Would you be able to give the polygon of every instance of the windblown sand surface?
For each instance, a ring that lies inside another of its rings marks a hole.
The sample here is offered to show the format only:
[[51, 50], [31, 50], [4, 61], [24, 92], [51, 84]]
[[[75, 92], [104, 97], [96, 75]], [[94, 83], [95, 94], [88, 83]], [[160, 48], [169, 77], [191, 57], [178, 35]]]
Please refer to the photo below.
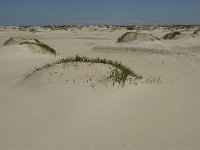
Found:
[[[106, 30], [96, 27], [79, 30], [68, 30], [70, 31], [57, 30], [51, 31], [36, 27], [37, 32], [22, 31], [9, 27], [5, 28], [1, 27], [0, 30], [0, 150], [96, 150], [200, 150], [200, 36], [197, 34], [192, 34], [199, 28], [182, 29], [178, 29], [182, 34], [174, 39], [162, 39], [165, 35], [172, 32], [170, 29], [162, 27], [151, 30], [138, 28], [132, 31], [142, 33], [142, 38], [124, 43], [117, 43], [117, 39], [129, 31], [124, 28], [116, 30]], [[51, 67], [42, 69], [27, 78], [26, 76], [36, 68], [56, 61], [62, 58], [73, 57], [77, 54], [83, 56], [94, 58], [98, 57], [120, 62], [128, 67], [135, 72], [143, 76], [143, 80], [137, 80], [132, 84], [128, 82], [124, 87], [118, 84], [114, 84], [107, 78], [113, 68], [110, 65], [90, 63], [80, 63], [58, 64]], [[37, 39], [55, 49], [58, 54], [55, 56], [50, 54], [36, 53], [32, 51], [33, 47], [16, 43], [8, 45], [2, 44], [11, 37], [21, 37], [27, 39]], [[153, 41], [145, 40], [148, 34], [161, 39]]]

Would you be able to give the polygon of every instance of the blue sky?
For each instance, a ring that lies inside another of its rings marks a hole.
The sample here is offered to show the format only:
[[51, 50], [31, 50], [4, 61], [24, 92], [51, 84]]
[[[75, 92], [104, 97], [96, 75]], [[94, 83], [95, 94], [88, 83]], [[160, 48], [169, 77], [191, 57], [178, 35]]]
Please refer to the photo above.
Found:
[[88, 24], [101, 25], [105, 24], [128, 25], [155, 24], [200, 24], [200, 0], [0, 0], [0, 25], [51, 25], [74, 24]]

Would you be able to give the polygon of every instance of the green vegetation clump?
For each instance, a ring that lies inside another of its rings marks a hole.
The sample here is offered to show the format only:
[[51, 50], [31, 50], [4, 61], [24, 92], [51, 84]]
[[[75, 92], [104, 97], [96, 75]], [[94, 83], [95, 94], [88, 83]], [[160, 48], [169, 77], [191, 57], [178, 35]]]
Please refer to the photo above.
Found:
[[110, 65], [115, 68], [113, 71], [111, 71], [109, 78], [113, 80], [113, 83], [117, 82], [118, 83], [122, 85], [124, 85], [126, 81], [127, 81], [129, 77], [132, 78], [133, 76], [134, 80], [137, 80], [142, 79], [142, 77], [143, 76], [139, 75], [127, 67], [116, 61], [108, 60], [107, 59], [93, 58], [84, 57], [77, 55], [78, 56], [67, 58], [66, 58], [59, 60], [58, 61], [51, 64], [47, 64], [41, 67], [35, 69], [34, 71], [27, 75], [27, 77], [28, 77], [34, 74], [34, 73], [46, 68], [48, 68], [54, 65], [59, 64], [71, 63], [75, 62], [88, 63], [92, 63], [105, 64]]
[[119, 43], [126, 42], [132, 42], [137, 40], [144, 41], [153, 41], [160, 40], [159, 38], [152, 36], [154, 35], [149, 34], [145, 34], [134, 32], [128, 32], [126, 33], [119, 38], [118, 38], [117, 42]]
[[177, 31], [170, 33], [165, 35], [163, 38], [163, 39], [167, 40], [176, 39], [177, 37], [177, 36], [181, 35], [181, 32]]

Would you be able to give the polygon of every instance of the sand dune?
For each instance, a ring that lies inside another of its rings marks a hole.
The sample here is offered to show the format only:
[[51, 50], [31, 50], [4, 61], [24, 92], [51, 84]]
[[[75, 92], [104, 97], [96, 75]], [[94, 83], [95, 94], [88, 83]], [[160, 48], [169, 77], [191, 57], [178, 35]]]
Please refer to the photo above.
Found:
[[20, 86], [24, 87], [25, 86], [31, 88], [41, 88], [47, 86], [61, 88], [65, 85], [65, 88], [69, 88], [73, 86], [79, 86], [81, 84], [90, 87], [93, 89], [99, 86], [101, 87], [113, 86], [114, 83], [110, 77], [111, 72], [114, 68], [111, 66], [99, 64], [85, 63], [70, 63], [68, 64], [59, 64], [43, 70], [27, 78], [19, 82], [16, 86]]
[[4, 42], [5, 47], [6, 46], [11, 45], [26, 45], [31, 51], [35, 53], [50, 54], [56, 55], [56, 51], [52, 48], [36, 39], [28, 39], [17, 37], [19, 38], [11, 38]]
[[[23, 42], [27, 41], [27, 40], [20, 38], [14, 38], [16, 39], [11, 39], [7, 44], [0, 49], [1, 69], [0, 73], [1, 75], [0, 81], [0, 86], [1, 88], [5, 88], [13, 86], [19, 80], [24, 78], [29, 71], [39, 65], [43, 65], [45, 63], [50, 62], [56, 59], [53, 55], [42, 55], [44, 50], [36, 46], [31, 45], [21, 44], [19, 43]], [[8, 69], [8, 68], [12, 68], [13, 69]], [[29, 40], [32, 41], [33, 43], [33, 40]]]
[[[164, 40], [146, 41], [146, 35], [150, 35], [161, 38], [172, 30], [178, 30], [187, 35], [192, 35], [197, 28], [196, 26], [186, 30], [185, 27], [165, 27], [135, 27], [137, 31], [145, 35], [145, 37], [140, 38], [132, 43], [116, 43], [116, 40], [123, 34], [128, 32], [125, 27], [110, 32], [97, 27], [84, 27], [75, 31], [58, 29], [52, 30], [37, 27], [39, 32], [34, 33], [17, 29], [13, 29], [13, 27], [7, 27], [0, 30], [0, 43], [0, 149], [7, 150], [25, 150], [29, 149], [44, 150], [64, 149], [77, 150], [120, 150], [124, 149], [155, 150], [167, 150], [171, 149], [176, 150], [200, 150], [200, 100], [200, 95], [199, 91], [200, 87], [200, 48], [199, 37], [185, 36], [186, 37], [170, 40]], [[124, 66], [137, 73], [143, 76], [143, 80], [138, 80], [136, 84], [127, 84], [123, 87], [116, 84], [113, 87], [113, 80], [107, 79], [114, 68], [108, 64], [85, 62], [60, 63], [54, 64], [63, 58], [74, 58], [77, 54], [91, 58], [98, 58], [121, 62]], [[11, 37], [24, 37], [24, 39], [38, 39], [46, 44], [56, 49], [57, 56], [47, 54], [33, 53], [28, 45], [24, 44], [20, 45], [23, 39], [16, 39], [5, 47], [3, 43]], [[38, 70], [36, 69], [49, 63], [54, 65]]]
[[38, 83], [34, 82], [31, 83], [35, 86], [40, 86], [40, 83], [53, 84], [65, 84], [70, 82], [75, 84], [76, 83], [83, 83], [90, 84], [90, 86], [94, 88], [100, 84], [101, 85], [107, 86], [109, 84], [113, 86], [114, 87], [116, 83], [119, 86], [124, 87], [126, 83], [133, 84], [137, 84], [137, 80], [141, 80], [142, 76], [134, 72], [125, 66], [118, 62], [114, 62], [110, 60], [103, 59], [97, 58], [94, 59], [80, 56], [77, 56], [73, 58], [68, 58], [62, 59], [50, 64], [49, 63], [41, 67], [37, 68], [30, 73], [26, 75], [26, 78], [22, 81], [26, 82], [29, 78], [33, 78], [36, 82], [38, 79]]
[[154, 41], [159, 40], [158, 38], [154, 37], [155, 36], [149, 34], [145, 34], [133, 32], [128, 32], [126, 33], [120, 37], [119, 36], [118, 42], [120, 43], [139, 41], [143, 42], [148, 41]]

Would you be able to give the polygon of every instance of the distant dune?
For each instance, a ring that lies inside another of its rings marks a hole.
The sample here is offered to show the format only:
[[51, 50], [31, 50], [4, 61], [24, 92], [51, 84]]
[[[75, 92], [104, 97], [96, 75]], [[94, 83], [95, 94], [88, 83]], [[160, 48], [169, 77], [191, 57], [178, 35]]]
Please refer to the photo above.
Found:
[[128, 32], [126, 33], [120, 37], [119, 36], [118, 43], [121, 43], [132, 42], [137, 41], [154, 41], [159, 40], [159, 39], [149, 34], [145, 34], [133, 32]]
[[31, 51], [37, 53], [48, 54], [46, 53], [56, 55], [56, 51], [52, 48], [36, 39], [28, 39], [17, 37], [13, 37], [15, 38], [11, 38], [4, 42], [5, 47], [6, 46], [13, 45], [24, 45], [28, 46], [28, 49], [29, 47]]

